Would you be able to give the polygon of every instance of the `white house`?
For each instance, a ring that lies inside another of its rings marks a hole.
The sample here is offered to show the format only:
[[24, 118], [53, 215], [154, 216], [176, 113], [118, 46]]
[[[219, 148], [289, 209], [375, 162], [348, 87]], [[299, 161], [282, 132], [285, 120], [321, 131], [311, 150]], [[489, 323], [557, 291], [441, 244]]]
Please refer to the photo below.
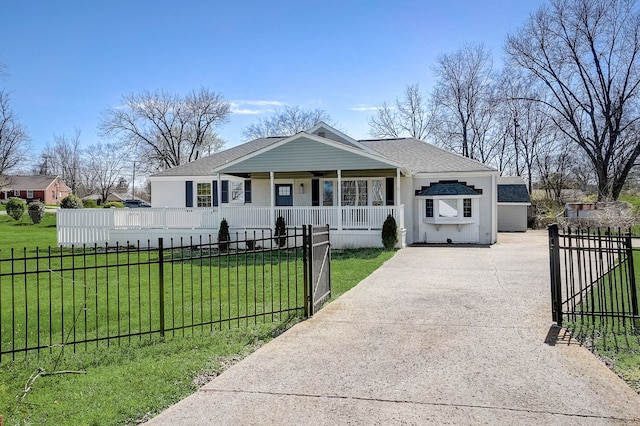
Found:
[[[333, 247], [348, 247], [381, 246], [381, 227], [388, 214], [393, 215], [400, 229], [401, 245], [415, 243], [495, 243], [497, 233], [497, 171], [485, 165], [412, 138], [373, 140], [355, 140], [322, 122], [307, 131], [288, 137], [260, 138], [178, 167], [150, 176], [153, 208], [135, 214], [151, 214], [162, 209], [172, 213], [177, 209], [189, 213], [190, 220], [184, 219], [182, 224], [169, 221], [156, 227], [164, 229], [164, 236], [213, 234], [224, 217], [233, 231], [273, 228], [277, 217], [282, 216], [289, 227], [307, 224], [330, 224]], [[123, 233], [131, 234], [131, 229], [121, 229]]]

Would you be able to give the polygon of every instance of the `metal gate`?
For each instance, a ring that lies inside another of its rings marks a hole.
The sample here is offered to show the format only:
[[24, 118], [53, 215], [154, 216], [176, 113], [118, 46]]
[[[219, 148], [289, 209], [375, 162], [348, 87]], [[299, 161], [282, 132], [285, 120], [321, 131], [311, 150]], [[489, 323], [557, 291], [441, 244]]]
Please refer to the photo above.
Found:
[[552, 311], [553, 320], [560, 326], [565, 319], [569, 321], [599, 321], [606, 318], [624, 321], [640, 319], [638, 301], [639, 297], [635, 274], [633, 239], [629, 232], [596, 229], [576, 230], [567, 229], [560, 232], [557, 225], [550, 225], [549, 231], [550, 268]]
[[308, 225], [304, 227], [305, 249], [305, 257], [309, 260], [304, 262], [306, 268], [305, 275], [308, 285], [305, 286], [307, 305], [305, 313], [310, 316], [317, 312], [322, 306], [331, 296], [331, 282], [330, 265], [331, 255], [330, 244], [329, 225], [318, 227]]

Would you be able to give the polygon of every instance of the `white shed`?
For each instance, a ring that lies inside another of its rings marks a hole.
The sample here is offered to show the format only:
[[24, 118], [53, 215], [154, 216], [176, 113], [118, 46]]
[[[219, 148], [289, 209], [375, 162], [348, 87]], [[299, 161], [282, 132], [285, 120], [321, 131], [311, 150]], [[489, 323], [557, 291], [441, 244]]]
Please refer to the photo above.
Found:
[[497, 201], [498, 232], [526, 232], [527, 228], [527, 209], [531, 204], [530, 195], [528, 191], [527, 186], [523, 179], [519, 177], [499, 177], [497, 183], [498, 203]]

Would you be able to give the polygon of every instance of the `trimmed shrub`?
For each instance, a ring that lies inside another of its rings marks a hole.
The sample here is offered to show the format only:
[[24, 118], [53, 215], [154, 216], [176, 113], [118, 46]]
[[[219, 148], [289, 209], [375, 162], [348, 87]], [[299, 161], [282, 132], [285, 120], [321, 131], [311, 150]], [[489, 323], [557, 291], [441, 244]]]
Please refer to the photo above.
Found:
[[95, 208], [97, 207], [97, 203], [96, 200], [92, 199], [84, 199], [83, 201], [82, 199], [83, 207], [86, 208]]
[[398, 241], [397, 236], [397, 225], [395, 220], [392, 215], [388, 215], [383, 225], [382, 230], [382, 242], [386, 251], [392, 251]]
[[275, 230], [275, 239], [279, 247], [285, 247], [287, 240], [286, 234], [287, 235], [285, 219], [281, 216], [276, 219]]
[[37, 224], [41, 222], [45, 214], [45, 206], [42, 202], [38, 201], [33, 201], [28, 206], [28, 213], [33, 223]]
[[218, 235], [218, 247], [220, 251], [228, 251], [230, 238], [229, 229], [228, 223], [224, 217], [220, 224]]
[[121, 202], [115, 201], [111, 201], [103, 204], [103, 207], [106, 208], [124, 208], [124, 204]]
[[19, 198], [10, 198], [6, 206], [7, 214], [17, 221], [23, 214], [25, 212], [26, 206], [25, 202]]
[[83, 204], [81, 199], [78, 196], [71, 194], [62, 199], [60, 203], [60, 207], [63, 209], [81, 209], [83, 208]]

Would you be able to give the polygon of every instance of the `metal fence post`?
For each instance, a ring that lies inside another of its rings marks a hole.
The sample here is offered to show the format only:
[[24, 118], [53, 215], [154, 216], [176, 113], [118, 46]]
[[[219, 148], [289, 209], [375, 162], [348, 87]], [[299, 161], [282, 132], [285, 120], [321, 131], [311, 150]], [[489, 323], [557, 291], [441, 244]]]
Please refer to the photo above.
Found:
[[163, 239], [161, 236], [158, 240], [158, 262], [159, 282], [159, 313], [160, 335], [163, 339], [165, 336], [165, 311], [164, 288], [164, 256]]
[[314, 306], [315, 302], [314, 297], [314, 241], [313, 225], [307, 225], [307, 237], [308, 245], [307, 243], [308, 257], [308, 284], [309, 316], [313, 316], [314, 312]]
[[629, 280], [631, 296], [632, 312], [633, 316], [636, 317], [639, 315], [639, 310], [637, 292], [636, 282], [635, 275], [634, 258], [633, 253], [631, 229], [630, 228], [627, 237], [626, 246], [628, 263], [629, 267]]
[[560, 259], [559, 246], [559, 230], [557, 224], [553, 224], [548, 227], [549, 239], [550, 271], [552, 310], [552, 319], [556, 322], [558, 326], [562, 326], [562, 308], [561, 285]]
[[309, 243], [308, 240], [307, 229], [306, 225], [302, 225], [303, 241], [303, 281], [304, 315], [305, 318], [309, 317], [309, 285], [308, 278], [309, 262], [310, 262], [307, 249]]

